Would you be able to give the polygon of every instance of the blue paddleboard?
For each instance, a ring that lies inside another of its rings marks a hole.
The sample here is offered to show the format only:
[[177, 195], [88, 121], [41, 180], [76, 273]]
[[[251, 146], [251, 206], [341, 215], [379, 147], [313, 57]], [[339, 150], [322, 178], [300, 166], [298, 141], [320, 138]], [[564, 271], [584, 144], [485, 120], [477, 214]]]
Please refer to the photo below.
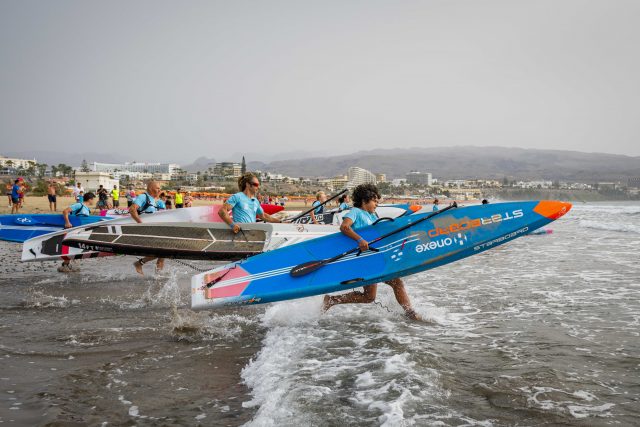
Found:
[[192, 278], [192, 309], [202, 309], [274, 302], [345, 290], [405, 276], [453, 262], [484, 251], [525, 235], [561, 217], [571, 209], [571, 204], [557, 201], [530, 201], [479, 205], [457, 208], [445, 208], [438, 212], [413, 214], [382, 222], [357, 230], [378, 252], [370, 251], [357, 255], [357, 243], [340, 232], [268, 252], [197, 275]]
[[[8, 214], [4, 215], [0, 215], [0, 240], [10, 241], [22, 243], [31, 238], [57, 231], [64, 229], [64, 217], [60, 214]], [[90, 216], [86, 217], [78, 216], [69, 216], [69, 219], [73, 226], [86, 225], [100, 221], [111, 219], [110, 217], [96, 216]]]

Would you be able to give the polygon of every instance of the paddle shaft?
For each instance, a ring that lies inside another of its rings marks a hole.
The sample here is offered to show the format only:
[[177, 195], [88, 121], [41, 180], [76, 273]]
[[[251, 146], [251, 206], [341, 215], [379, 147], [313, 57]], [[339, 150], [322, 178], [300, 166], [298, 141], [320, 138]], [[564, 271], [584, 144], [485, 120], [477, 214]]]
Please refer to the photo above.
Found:
[[[312, 261], [298, 265], [290, 270], [290, 275], [296, 277], [305, 275], [323, 266], [359, 250], [359, 248], [357, 247], [350, 250], [330, 258], [318, 261]], [[376, 238], [367, 243], [370, 245], [380, 241], [390, 236], [398, 233], [414, 226], [437, 215], [458, 206], [455, 202], [453, 204], [443, 209], [428, 215], [413, 222], [409, 223], [390, 232]], [[370, 248], [370, 250], [377, 250], [374, 248]]]
[[293, 218], [286, 220], [286, 222], [292, 222], [308, 214], [316, 209], [321, 206], [325, 205], [325, 204], [339, 196], [348, 191], [348, 189], [346, 188], [329, 198], [324, 202], [319, 205], [315, 206], [314, 206], [310, 209], [298, 215]]

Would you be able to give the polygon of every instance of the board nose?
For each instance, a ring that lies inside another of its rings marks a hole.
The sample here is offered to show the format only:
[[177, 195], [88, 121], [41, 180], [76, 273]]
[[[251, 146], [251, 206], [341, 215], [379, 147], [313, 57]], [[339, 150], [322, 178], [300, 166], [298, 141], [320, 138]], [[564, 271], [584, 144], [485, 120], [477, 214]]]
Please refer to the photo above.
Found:
[[544, 200], [539, 202], [533, 210], [540, 215], [552, 220], [556, 220], [564, 215], [572, 208], [572, 204], [567, 202], [557, 201]]

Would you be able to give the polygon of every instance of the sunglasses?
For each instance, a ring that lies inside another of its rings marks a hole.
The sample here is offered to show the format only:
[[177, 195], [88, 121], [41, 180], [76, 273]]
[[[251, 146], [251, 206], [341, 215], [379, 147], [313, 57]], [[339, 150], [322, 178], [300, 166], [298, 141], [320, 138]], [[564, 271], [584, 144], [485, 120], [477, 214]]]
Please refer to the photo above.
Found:
[[257, 188], [261, 185], [259, 183], [255, 182], [251, 182], [250, 184], [255, 187]]

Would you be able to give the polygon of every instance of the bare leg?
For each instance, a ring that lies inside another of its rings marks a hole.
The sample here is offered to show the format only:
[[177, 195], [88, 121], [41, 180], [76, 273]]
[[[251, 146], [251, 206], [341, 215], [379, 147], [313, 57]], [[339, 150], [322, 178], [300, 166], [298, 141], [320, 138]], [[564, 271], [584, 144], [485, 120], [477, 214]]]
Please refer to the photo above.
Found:
[[414, 320], [421, 320], [420, 316], [416, 313], [411, 304], [409, 297], [407, 293], [403, 281], [399, 278], [397, 278], [384, 282], [392, 287], [395, 297], [397, 301], [405, 311], [406, 316]]
[[156, 265], [156, 271], [161, 271], [163, 269], [164, 265], [164, 258], [158, 258]]
[[371, 303], [375, 300], [377, 292], [377, 284], [364, 286], [364, 292], [354, 291], [346, 294], [334, 296], [325, 295], [323, 302], [323, 311], [326, 311], [333, 306], [338, 304], [357, 303]]

